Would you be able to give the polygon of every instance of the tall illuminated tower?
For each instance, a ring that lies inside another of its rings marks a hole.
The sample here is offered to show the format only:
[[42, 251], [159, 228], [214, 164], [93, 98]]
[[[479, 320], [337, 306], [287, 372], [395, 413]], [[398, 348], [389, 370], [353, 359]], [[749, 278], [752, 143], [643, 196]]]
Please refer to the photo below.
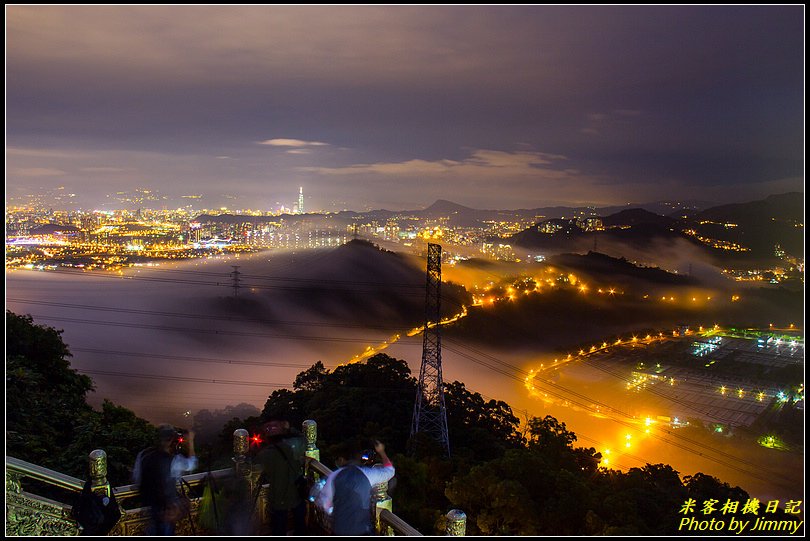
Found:
[[298, 204], [298, 213], [300, 214], [304, 214], [304, 204], [303, 187], [299, 187]]

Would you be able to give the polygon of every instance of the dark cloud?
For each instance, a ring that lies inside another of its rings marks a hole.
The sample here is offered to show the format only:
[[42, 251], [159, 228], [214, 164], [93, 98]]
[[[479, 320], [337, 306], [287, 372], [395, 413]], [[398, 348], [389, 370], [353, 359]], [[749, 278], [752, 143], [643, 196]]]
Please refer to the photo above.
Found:
[[[14, 6], [7, 8], [7, 134], [10, 145], [29, 154], [9, 155], [7, 182], [11, 188], [30, 186], [31, 177], [13, 171], [65, 171], [58, 181], [97, 198], [88, 168], [110, 168], [106, 186], [131, 187], [131, 182], [211, 191], [226, 184], [232, 192], [287, 194], [303, 183], [316, 206], [328, 207], [330, 200], [356, 201], [356, 208], [388, 198], [392, 182], [382, 174], [375, 184], [317, 172], [363, 164], [464, 161], [475, 151], [532, 152], [564, 155], [578, 175], [559, 188], [509, 171], [493, 172], [490, 192], [476, 192], [490, 206], [508, 206], [527, 198], [580, 201], [597, 178], [604, 189], [591, 190], [593, 203], [630, 200], [629, 188], [652, 199], [672, 197], [666, 190], [679, 185], [702, 187], [715, 199], [766, 195], [776, 188], [803, 189], [803, 6], [610, 7], [432, 7]], [[405, 200], [423, 202], [467, 192], [474, 180], [446, 175], [422, 185], [423, 177], [400, 176], [395, 184]], [[275, 138], [326, 144], [294, 147], [255, 144]], [[44, 150], [73, 155], [66, 158], [32, 156]], [[227, 164], [209, 165], [218, 155], [231, 157]], [[496, 187], [508, 183], [510, 193]]]

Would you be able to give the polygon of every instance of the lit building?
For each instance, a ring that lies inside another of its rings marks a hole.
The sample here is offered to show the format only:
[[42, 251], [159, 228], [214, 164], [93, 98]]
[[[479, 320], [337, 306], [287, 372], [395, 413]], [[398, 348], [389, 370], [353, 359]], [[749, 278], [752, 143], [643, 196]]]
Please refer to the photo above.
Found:
[[482, 253], [495, 259], [505, 261], [517, 261], [515, 253], [511, 245], [498, 243], [499, 244], [491, 243], [483, 243], [481, 250]]
[[571, 220], [559, 219], [551, 219], [541, 223], [537, 227], [537, 231], [547, 234], [553, 234], [559, 232], [563, 230], [570, 225]]
[[399, 240], [400, 227], [395, 221], [389, 220], [386, 224], [383, 235], [384, 240], [395, 241]]
[[576, 223], [579, 228], [585, 231], [589, 232], [596, 231], [604, 229], [602, 219], [598, 217], [589, 217], [585, 218], [577, 218]]

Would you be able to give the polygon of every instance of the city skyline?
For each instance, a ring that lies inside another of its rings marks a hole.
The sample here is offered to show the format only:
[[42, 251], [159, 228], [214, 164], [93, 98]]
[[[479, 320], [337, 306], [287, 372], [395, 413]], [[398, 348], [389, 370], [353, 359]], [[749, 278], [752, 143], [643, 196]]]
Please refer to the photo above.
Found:
[[213, 209], [227, 193], [234, 208], [293, 206], [298, 186], [307, 190], [306, 209], [420, 209], [441, 198], [476, 208], [529, 208], [557, 204], [612, 204], [679, 199], [738, 202], [803, 188], [803, 7], [542, 7], [361, 7], [7, 6], [6, 198], [63, 186], [87, 207], [106, 194], [135, 188], [156, 189], [172, 197], [198, 193]]

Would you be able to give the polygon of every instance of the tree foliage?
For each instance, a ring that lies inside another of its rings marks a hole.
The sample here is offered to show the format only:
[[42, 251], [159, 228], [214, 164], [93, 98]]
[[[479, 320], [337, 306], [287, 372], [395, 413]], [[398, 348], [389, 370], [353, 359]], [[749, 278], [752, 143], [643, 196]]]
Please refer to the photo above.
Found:
[[116, 405], [105, 399], [100, 412], [92, 410], [80, 419], [74, 432], [74, 438], [64, 450], [65, 464], [73, 467], [73, 474], [81, 478], [86, 477], [88, 453], [94, 449], [102, 449], [108, 454], [108, 478], [113, 485], [129, 484], [131, 480], [131, 469], [139, 452], [156, 441], [156, 428], [147, 421], [136, 416], [134, 412], [124, 407]]
[[129, 482], [130, 470], [137, 452], [151, 443], [156, 434], [154, 427], [127, 409], [105, 401], [101, 411], [95, 411], [86, 401], [87, 393], [94, 389], [92, 379], [73, 370], [68, 359], [71, 354], [61, 338], [61, 332], [49, 327], [34, 324], [32, 316], [23, 316], [6, 311], [6, 432], [7, 454], [43, 466], [81, 478], [87, 477], [87, 456], [93, 449], [104, 449], [108, 457], [108, 478], [114, 484], [125, 484]]
[[304, 419], [317, 419], [319, 438], [327, 447], [359, 436], [368, 438], [375, 437], [381, 439], [393, 450], [404, 451], [409, 433], [416, 384], [405, 361], [395, 359], [383, 354], [376, 354], [364, 362], [339, 366], [332, 371], [326, 370], [320, 361], [297, 376], [294, 383], [294, 390], [283, 389], [275, 391], [269, 396], [261, 416], [281, 415], [287, 417], [293, 425], [300, 427]]
[[462, 382], [445, 383], [445, 400], [448, 422], [448, 431], [451, 435], [452, 454], [467, 457], [473, 460], [493, 459], [502, 455], [506, 449], [520, 446], [523, 438], [518, 431], [519, 419], [514, 415], [510, 406], [502, 401], [491, 400], [487, 401], [478, 393], [469, 391]]
[[68, 440], [72, 440], [79, 419], [91, 411], [85, 400], [86, 395], [93, 387], [91, 379], [72, 370], [67, 359], [71, 355], [61, 338], [61, 332], [52, 328], [34, 325], [31, 316], [19, 316], [7, 310], [6, 320], [6, 411], [7, 453], [47, 467], [53, 467], [59, 464], [56, 456]]

